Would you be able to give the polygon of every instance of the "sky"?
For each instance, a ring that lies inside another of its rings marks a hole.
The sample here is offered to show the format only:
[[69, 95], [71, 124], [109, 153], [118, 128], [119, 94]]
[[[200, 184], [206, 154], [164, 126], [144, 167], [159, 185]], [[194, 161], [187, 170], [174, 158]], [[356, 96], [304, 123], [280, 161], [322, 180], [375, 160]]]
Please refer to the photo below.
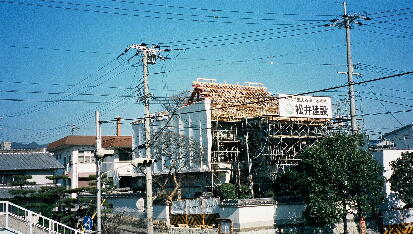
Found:
[[[139, 56], [134, 56], [133, 50], [119, 57], [127, 47], [133, 44], [155, 44], [172, 51], [160, 53], [165, 58], [149, 66], [149, 83], [151, 95], [155, 98], [151, 105], [151, 112], [163, 111], [162, 99], [193, 89], [191, 83], [200, 77], [229, 83], [260, 82], [273, 94], [295, 94], [323, 89], [347, 83], [347, 75], [337, 73], [347, 71], [345, 33], [344, 28], [324, 26], [334, 19], [340, 20], [343, 13], [342, 1], [326, 0], [315, 1], [293, 0], [228, 1], [216, 0], [201, 1], [87, 0], [0, 0], [0, 141], [49, 143], [71, 134], [71, 126], [75, 124], [74, 135], [95, 135], [95, 111], [100, 110], [101, 119], [111, 121], [103, 125], [103, 135], [115, 134], [115, 124], [112, 120], [117, 116], [124, 118], [122, 128], [123, 135], [132, 135], [130, 121], [143, 116], [143, 106], [138, 97], [142, 92], [142, 67]], [[361, 75], [353, 77], [356, 82], [369, 80], [413, 71], [413, 5], [410, 0], [397, 1], [389, 0], [347, 1], [347, 13], [369, 17], [373, 20], [360, 20], [364, 25], [354, 25], [351, 30], [351, 47], [355, 71]], [[361, 130], [374, 138], [413, 122], [413, 75], [401, 75], [392, 78], [356, 85], [357, 116]], [[332, 96], [335, 115], [348, 115], [349, 107], [346, 87], [331, 91], [313, 94], [319, 96]]]

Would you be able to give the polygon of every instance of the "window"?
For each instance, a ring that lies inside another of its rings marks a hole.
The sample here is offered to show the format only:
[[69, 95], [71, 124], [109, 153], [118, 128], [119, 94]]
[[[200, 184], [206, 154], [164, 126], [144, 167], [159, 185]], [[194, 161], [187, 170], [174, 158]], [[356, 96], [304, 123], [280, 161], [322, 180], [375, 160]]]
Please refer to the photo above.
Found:
[[85, 157], [84, 155], [79, 155], [78, 158], [78, 162], [81, 163], [85, 163], [86, 162]]
[[128, 161], [132, 160], [132, 156], [131, 152], [119, 152], [119, 161]]
[[78, 162], [81, 163], [93, 163], [95, 162], [95, 158], [93, 154], [79, 154], [78, 157]]

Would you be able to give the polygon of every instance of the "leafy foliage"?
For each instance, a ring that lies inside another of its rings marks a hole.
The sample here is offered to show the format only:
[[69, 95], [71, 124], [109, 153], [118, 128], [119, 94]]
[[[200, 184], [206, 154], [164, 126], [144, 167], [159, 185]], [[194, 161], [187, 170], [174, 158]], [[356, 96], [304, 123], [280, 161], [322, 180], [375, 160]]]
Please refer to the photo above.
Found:
[[189, 169], [195, 165], [200, 165], [204, 152], [204, 148], [199, 143], [192, 139], [192, 138], [169, 131], [166, 131], [159, 134], [157, 140], [152, 147], [154, 159], [162, 163], [163, 171], [167, 172], [166, 176], [158, 176], [153, 179], [157, 193], [157, 199], [163, 199], [170, 202], [177, 197], [179, 189], [182, 187], [183, 180], [191, 181], [191, 175], [182, 172]]
[[236, 199], [237, 197], [236, 190], [236, 186], [233, 184], [227, 183], [225, 183], [217, 187], [218, 192], [218, 196], [222, 199]]
[[37, 183], [30, 181], [27, 180], [32, 179], [32, 176], [28, 175], [13, 175], [13, 180], [11, 184], [13, 186], [20, 186], [21, 188], [26, 185], [34, 185]]
[[[94, 196], [85, 198], [78, 195], [82, 193], [87, 193], [96, 194], [96, 188], [92, 187], [71, 189], [66, 189], [65, 187], [57, 186], [46, 186], [33, 190], [28, 190], [24, 188], [13, 190], [11, 193], [16, 196], [11, 201], [33, 211], [63, 223], [72, 227], [76, 227], [79, 219], [87, 215], [92, 216], [96, 209], [96, 200]], [[26, 180], [31, 178], [31, 176], [19, 175], [15, 177], [15, 181], [19, 180], [18, 185], [22, 186], [27, 184]], [[107, 178], [102, 178], [102, 185], [105, 186], [104, 191], [110, 190], [111, 186], [111, 181]], [[58, 179], [66, 179], [68, 176], [49, 176], [48, 179], [56, 181]], [[71, 194], [77, 194], [76, 198], [70, 198]], [[109, 204], [105, 204], [104, 206], [108, 207]]]
[[348, 213], [356, 211], [359, 216], [368, 216], [376, 213], [384, 197], [383, 192], [384, 177], [382, 175], [383, 169], [373, 158], [369, 153], [361, 149], [362, 139], [359, 135], [345, 135], [339, 134], [332, 137], [326, 138], [308, 148], [300, 154], [301, 160], [298, 165], [279, 177], [278, 182], [278, 188], [283, 191], [276, 191], [277, 194], [290, 195], [301, 195], [304, 200], [307, 204], [305, 212], [306, 220], [311, 224], [319, 226], [324, 226], [338, 222], [343, 217]]
[[251, 192], [249, 186], [245, 185], [241, 185], [239, 189], [239, 191], [238, 198], [243, 199], [248, 199], [252, 198]]
[[391, 184], [391, 190], [395, 192], [398, 197], [405, 203], [407, 208], [413, 207], [413, 152], [406, 152], [402, 154], [401, 158], [391, 162], [390, 164], [392, 168], [393, 172], [389, 180]]

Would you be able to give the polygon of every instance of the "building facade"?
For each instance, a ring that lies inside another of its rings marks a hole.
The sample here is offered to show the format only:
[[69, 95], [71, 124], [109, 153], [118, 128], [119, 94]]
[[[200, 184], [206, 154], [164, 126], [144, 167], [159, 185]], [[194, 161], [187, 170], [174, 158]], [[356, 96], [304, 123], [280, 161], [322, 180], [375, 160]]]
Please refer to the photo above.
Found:
[[[88, 187], [91, 180], [89, 176], [96, 175], [96, 163], [95, 159], [96, 141], [96, 136], [68, 136], [49, 144], [47, 149], [54, 154], [55, 159], [65, 166], [59, 173], [69, 176], [69, 180], [63, 180], [59, 181], [62, 185], [73, 189], [83, 187]], [[102, 147], [115, 150], [115, 154], [104, 159], [102, 168], [102, 172], [107, 174], [110, 177], [117, 177], [113, 180], [119, 185], [119, 182], [123, 183], [120, 175], [116, 171], [116, 169], [121, 166], [117, 165], [123, 160], [130, 162], [132, 139], [130, 136], [102, 136]], [[123, 176], [127, 176], [124, 172]]]
[[[327, 97], [319, 97], [284, 95], [274, 96], [260, 83], [233, 84], [217, 83], [216, 80], [199, 78], [193, 85], [194, 89], [191, 94], [187, 97], [172, 111], [159, 113], [152, 116], [152, 136], [151, 145], [152, 157], [157, 160], [153, 167], [154, 175], [158, 176], [176, 174], [187, 175], [188, 179], [183, 180], [182, 197], [192, 197], [196, 194], [206, 190], [213, 191], [215, 186], [224, 183], [247, 184], [257, 193], [263, 193], [267, 190], [280, 169], [296, 163], [298, 159], [294, 156], [305, 147], [312, 144], [321, 138], [329, 134], [329, 127], [331, 123], [331, 99]], [[143, 121], [137, 121], [132, 124], [134, 135], [135, 157], [145, 157], [145, 134]]]
[[385, 134], [383, 136], [381, 140], [377, 145], [373, 154], [378, 163], [384, 167], [384, 172], [383, 176], [386, 178], [386, 182], [384, 186], [384, 190], [387, 197], [385, 207], [387, 209], [398, 209], [402, 208], [405, 204], [399, 200], [391, 189], [391, 184], [387, 181], [391, 176], [393, 172], [390, 163], [400, 158], [401, 158], [402, 153], [409, 152], [413, 152], [413, 123], [405, 126]]
[[383, 140], [386, 141], [391, 142], [392, 146], [396, 149], [413, 149], [413, 124], [410, 124], [403, 127], [390, 132], [383, 135]]
[[52, 176], [58, 174], [58, 170], [62, 170], [63, 165], [54, 158], [52, 154], [43, 152], [18, 152], [20, 151], [13, 152], [7, 151], [9, 152], [0, 152], [0, 199], [9, 199], [13, 197], [9, 192], [9, 191], [17, 188], [13, 184], [16, 175], [23, 175], [32, 177], [26, 181], [33, 183], [33, 185], [24, 186], [20, 189], [37, 189], [43, 186], [53, 186], [55, 181], [48, 179], [48, 176]]

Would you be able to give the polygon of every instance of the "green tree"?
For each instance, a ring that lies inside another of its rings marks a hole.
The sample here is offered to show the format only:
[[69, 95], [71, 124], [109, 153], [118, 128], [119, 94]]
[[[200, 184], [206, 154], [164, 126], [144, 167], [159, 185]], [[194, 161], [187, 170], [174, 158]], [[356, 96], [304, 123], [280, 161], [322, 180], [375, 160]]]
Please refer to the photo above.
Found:
[[[92, 216], [96, 209], [96, 199], [94, 196], [90, 197], [84, 197], [78, 196], [82, 193], [86, 193], [95, 195], [97, 190], [93, 185], [97, 185], [94, 180], [97, 176], [90, 176], [91, 181], [90, 184], [93, 187], [70, 189], [60, 186], [46, 186], [40, 187], [35, 190], [29, 190], [23, 186], [29, 185], [33, 185], [33, 182], [26, 181], [31, 178], [31, 176], [21, 175], [15, 175], [13, 185], [20, 186], [20, 189], [11, 190], [11, 193], [16, 196], [11, 201], [19, 205], [48, 217], [72, 227], [76, 227], [79, 220], [87, 215]], [[102, 182], [105, 187], [102, 191], [107, 192], [113, 188], [113, 181], [109, 178], [103, 176]], [[59, 179], [67, 179], [68, 177], [64, 175], [57, 175], [55, 176], [49, 176], [46, 178], [52, 180], [55, 182]], [[77, 194], [76, 198], [71, 198], [71, 194]], [[110, 204], [105, 203], [103, 207], [108, 208]]]
[[237, 199], [236, 188], [237, 187], [233, 184], [229, 183], [226, 183], [222, 184], [217, 187], [218, 195], [221, 199]]
[[18, 204], [22, 204], [28, 201], [27, 197], [36, 192], [34, 189], [25, 187], [26, 186], [31, 185], [35, 185], [36, 183], [32, 181], [27, 181], [33, 177], [29, 175], [14, 175], [12, 176], [13, 180], [11, 184], [13, 186], [19, 186], [19, 189], [12, 189], [8, 192], [12, 195], [14, 195], [13, 201], [17, 203]]
[[309, 147], [300, 154], [301, 161], [279, 178], [278, 183], [284, 183], [278, 187], [285, 190], [280, 193], [285, 193], [295, 195], [300, 195], [307, 205], [304, 214], [308, 223], [318, 226], [326, 226], [334, 224], [338, 222], [342, 219], [344, 223], [344, 233], [348, 233], [346, 215], [356, 210], [358, 217], [367, 217], [378, 212], [378, 207], [382, 202], [384, 197], [383, 192], [384, 177], [382, 175], [383, 169], [373, 158], [371, 154], [361, 149], [362, 139], [361, 135], [347, 135], [340, 134], [323, 139], [317, 143]]
[[391, 162], [390, 164], [392, 168], [393, 172], [389, 180], [391, 184], [391, 190], [395, 192], [396, 196], [400, 198], [406, 204], [405, 208], [413, 208], [413, 152], [406, 152], [402, 154], [401, 158]]

